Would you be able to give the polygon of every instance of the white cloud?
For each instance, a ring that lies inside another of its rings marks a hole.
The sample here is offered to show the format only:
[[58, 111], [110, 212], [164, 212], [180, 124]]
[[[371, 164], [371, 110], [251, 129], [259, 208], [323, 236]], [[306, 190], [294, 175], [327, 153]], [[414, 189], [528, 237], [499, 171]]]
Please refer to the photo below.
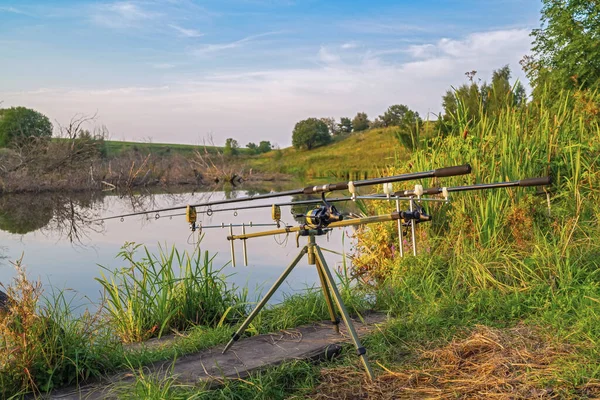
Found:
[[94, 7], [90, 17], [93, 22], [100, 25], [112, 28], [125, 28], [139, 26], [146, 21], [154, 19], [161, 15], [155, 12], [149, 11], [142, 7], [140, 3], [132, 1], [121, 1], [105, 4], [101, 4]]
[[278, 31], [277, 32], [273, 32], [267, 32], [255, 35], [251, 35], [235, 41], [222, 43], [212, 44], [207, 44], [197, 48], [192, 51], [192, 54], [199, 56], [206, 55], [224, 50], [236, 48], [244, 46], [246, 43], [255, 41], [257, 39], [268, 36], [276, 35], [282, 33]]
[[325, 64], [332, 64], [340, 62], [341, 58], [337, 55], [328, 50], [325, 46], [321, 46], [318, 55], [320, 61]]
[[5, 101], [4, 106], [21, 105], [35, 108], [46, 114], [53, 120], [66, 121], [75, 113], [99, 113], [99, 122], [106, 124], [113, 137], [141, 140], [151, 135], [155, 141], [195, 143], [201, 137], [212, 132], [218, 144], [222, 144], [226, 137], [233, 137], [242, 142], [268, 140], [284, 145], [289, 145], [293, 126], [298, 120], [313, 116], [351, 116], [362, 110], [372, 118], [384, 112], [389, 105], [403, 103], [425, 115], [430, 111], [436, 113], [441, 110], [441, 95], [449, 88], [466, 82], [464, 71], [477, 70], [480, 77], [488, 80], [493, 70], [509, 63], [515, 76], [524, 79], [517, 62], [530, 48], [529, 31], [516, 29], [471, 34], [463, 39], [440, 39], [419, 49], [403, 48], [389, 50], [400, 50], [412, 57], [402, 62], [386, 61], [370, 52], [350, 63], [343, 61], [324, 46], [315, 51], [323, 64], [305, 68], [260, 70], [200, 75], [164, 86], [150, 87], [131, 87], [100, 90], [75, 90], [59, 89], [22, 93], [5, 93], [0, 96]]
[[353, 41], [349, 42], [347, 42], [342, 44], [340, 47], [343, 49], [353, 49], [358, 47], [358, 43]]
[[194, 29], [189, 29], [181, 27], [177, 25], [172, 24], [168, 26], [170, 27], [178, 32], [180, 36], [188, 38], [195, 38], [203, 36], [204, 34]]
[[25, 12], [19, 9], [13, 7], [7, 6], [1, 6], [0, 9], [0, 13], [4, 12], [7, 13], [11, 13], [25, 15], [30, 15]]

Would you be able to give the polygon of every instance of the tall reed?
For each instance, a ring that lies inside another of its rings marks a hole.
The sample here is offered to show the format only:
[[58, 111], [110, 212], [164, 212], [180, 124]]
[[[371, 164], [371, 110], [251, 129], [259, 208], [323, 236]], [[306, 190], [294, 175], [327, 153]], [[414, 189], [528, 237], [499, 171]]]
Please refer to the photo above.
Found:
[[106, 307], [113, 325], [122, 341], [127, 343], [140, 341], [160, 335], [171, 330], [183, 330], [197, 324], [213, 326], [233, 320], [245, 312], [246, 303], [245, 292], [238, 292], [236, 287], [227, 285], [226, 277], [222, 275], [222, 269], [213, 269], [214, 256], [210, 257], [208, 252], [202, 252], [198, 249], [192, 254], [182, 253], [173, 247], [168, 251], [160, 247], [158, 256], [152, 255], [145, 246], [142, 251], [143, 255], [139, 260], [135, 257], [142, 246], [131, 243], [125, 245], [119, 255], [129, 265], [116, 271], [103, 267], [104, 271], [97, 280], [105, 289]]
[[[420, 230], [421, 254], [431, 251], [444, 256], [454, 284], [478, 289], [485, 288], [507, 289], [529, 287], [538, 283], [568, 283], [580, 276], [581, 265], [576, 262], [583, 257], [588, 264], [584, 270], [594, 264], [586, 255], [598, 253], [598, 222], [600, 211], [600, 129], [597, 119], [591, 120], [572, 106], [572, 93], [565, 93], [556, 101], [542, 100], [524, 107], [506, 106], [495, 114], [486, 114], [480, 109], [478, 119], [469, 118], [466, 107], [458, 107], [448, 134], [439, 136], [414, 152], [408, 162], [399, 162], [394, 172], [420, 171], [470, 162], [474, 170], [471, 175], [448, 178], [423, 180], [424, 187], [458, 185], [513, 180], [529, 177], [553, 175], [553, 185], [538, 192], [532, 188], [498, 189], [489, 191], [456, 193], [450, 206], [432, 206], [433, 222]], [[381, 277], [389, 274], [395, 262], [379, 261], [384, 257], [390, 259], [389, 247], [396, 241], [395, 230], [391, 226], [360, 231], [361, 242], [357, 268], [369, 269]], [[595, 101], [600, 104], [600, 94], [596, 93]], [[388, 210], [390, 205], [375, 206]]]

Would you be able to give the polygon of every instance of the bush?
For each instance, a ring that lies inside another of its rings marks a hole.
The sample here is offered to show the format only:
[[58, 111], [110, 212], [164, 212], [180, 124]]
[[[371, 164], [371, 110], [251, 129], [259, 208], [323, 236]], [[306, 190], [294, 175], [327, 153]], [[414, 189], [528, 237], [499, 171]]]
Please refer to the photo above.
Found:
[[301, 121], [296, 124], [293, 132], [292, 143], [295, 148], [299, 149], [303, 148], [309, 150], [315, 147], [329, 143], [331, 139], [327, 125], [322, 121], [316, 118], [310, 118], [305, 120]]
[[14, 108], [0, 110], [0, 147], [15, 146], [19, 146], [26, 145], [31, 139], [49, 139], [52, 135], [53, 128], [49, 119], [42, 114], [34, 110], [23, 107], [12, 107]]

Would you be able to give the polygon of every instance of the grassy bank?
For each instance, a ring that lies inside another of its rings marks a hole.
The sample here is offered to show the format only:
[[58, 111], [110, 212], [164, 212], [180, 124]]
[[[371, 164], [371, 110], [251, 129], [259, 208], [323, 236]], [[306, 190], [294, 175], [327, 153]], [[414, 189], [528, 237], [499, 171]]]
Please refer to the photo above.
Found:
[[237, 184], [244, 180], [272, 180], [275, 174], [271, 173], [266, 174], [248, 170], [243, 161], [245, 155], [234, 156], [225, 156], [221, 148], [210, 146], [198, 146], [106, 141], [100, 138], [82, 137], [84, 138], [44, 140], [34, 141], [25, 148], [19, 149], [0, 148], [0, 193], [47, 192], [97, 190], [130, 190], [142, 188], [177, 186], [203, 187], [226, 182]]
[[[423, 144], [404, 161], [398, 162], [390, 172], [411, 172], [471, 162], [473, 175], [444, 179], [443, 186], [510, 180], [552, 174], [555, 183], [539, 195], [533, 188], [457, 193], [451, 205], [432, 206], [428, 211], [435, 217], [431, 224], [419, 226], [419, 256], [399, 259], [391, 246], [397, 241], [393, 224], [382, 224], [360, 231], [354, 272], [372, 285], [376, 309], [387, 311], [393, 319], [365, 341], [379, 378], [373, 383], [366, 382], [358, 359], [350, 347], [341, 359], [319, 366], [303, 362], [289, 363], [255, 375], [243, 381], [231, 381], [216, 391], [177, 386], [172, 380], [157, 381], [141, 373], [135, 386], [127, 388], [132, 398], [162, 393], [169, 398], [277, 399], [290, 398], [500, 398], [598, 398], [600, 394], [600, 238], [600, 128], [596, 120], [575, 110], [567, 93], [560, 102], [532, 104], [525, 108], [507, 108], [476, 121], [459, 111], [448, 134]], [[371, 212], [389, 211], [389, 205], [380, 205]], [[427, 179], [423, 186], [437, 186], [443, 183]]]
[[[173, 379], [159, 380], [144, 373], [140, 366], [149, 361], [169, 358], [226, 340], [236, 324], [249, 311], [243, 296], [235, 295], [206, 268], [210, 257], [182, 256], [175, 252], [134, 257], [124, 252], [125, 269], [101, 279], [110, 294], [100, 316], [72, 317], [60, 300], [38, 306], [35, 289], [24, 284], [14, 313], [3, 319], [4, 347], [14, 349], [1, 363], [4, 394], [44, 390], [73, 381], [123, 368], [132, 369], [137, 378], [134, 386], [114, 387], [114, 393], [122, 398], [221, 398], [225, 399], [342, 398], [491, 398], [592, 398], [600, 396], [600, 131], [597, 120], [573, 108], [568, 93], [560, 101], [532, 103], [526, 107], [506, 107], [495, 114], [472, 119], [459, 106], [446, 134], [423, 142], [418, 148], [393, 162], [387, 172], [394, 173], [421, 171], [468, 162], [474, 167], [472, 175], [420, 182], [426, 187], [512, 180], [551, 174], [555, 183], [539, 195], [533, 188], [456, 193], [451, 204], [430, 206], [428, 212], [435, 217], [430, 224], [419, 224], [419, 256], [400, 259], [392, 247], [397, 240], [394, 224], [373, 225], [359, 231], [353, 273], [361, 279], [350, 286], [347, 280], [342, 287], [351, 309], [361, 311], [370, 308], [388, 312], [391, 321], [364, 341], [379, 379], [367, 383], [353, 348], [347, 348], [340, 359], [319, 365], [297, 361], [264, 371], [244, 380], [229, 381], [217, 390], [179, 385]], [[283, 304], [260, 315], [249, 334], [291, 327], [316, 319], [327, 319], [327, 310], [319, 292], [288, 298]], [[165, 348], [127, 347], [122, 343], [156, 336], [172, 329], [189, 329], [187, 336]], [[373, 205], [370, 213], [388, 212], [390, 204]], [[210, 308], [187, 311], [189, 304], [203, 304]], [[38, 317], [29, 317], [39, 307]]]
[[249, 167], [259, 171], [284, 173], [304, 177], [308, 179], [323, 177], [335, 177], [349, 179], [364, 179], [368, 177], [378, 176], [389, 166], [409, 156], [397, 137], [397, 127], [376, 129], [335, 137], [332, 144], [309, 150], [297, 150], [292, 147], [272, 151], [261, 155], [248, 158], [246, 162]]
[[[62, 386], [73, 384], [121, 370], [137, 370], [151, 362], [174, 358], [229, 340], [236, 326], [253, 305], [247, 300], [245, 288], [236, 288], [227, 284], [219, 268], [213, 267], [213, 256], [199, 250], [195, 254], [180, 253], [174, 249], [165, 250], [156, 255], [134, 245], [127, 245], [119, 255], [124, 267], [101, 273], [97, 281], [104, 287], [104, 298], [97, 312], [91, 314], [72, 307], [73, 298], [66, 292], [42, 293], [41, 283], [29, 280], [19, 261], [15, 263], [17, 276], [10, 286], [5, 289], [10, 299], [6, 309], [0, 311], [0, 398], [19, 398], [27, 394], [41, 394]], [[256, 318], [246, 334], [251, 335], [292, 328], [308, 322], [326, 319], [329, 315], [320, 290], [309, 289], [302, 294], [285, 297], [283, 302], [267, 309]], [[351, 311], [362, 311], [373, 306], [361, 295], [346, 288], [341, 291]], [[132, 344], [174, 332], [178, 334], [164, 346]]]

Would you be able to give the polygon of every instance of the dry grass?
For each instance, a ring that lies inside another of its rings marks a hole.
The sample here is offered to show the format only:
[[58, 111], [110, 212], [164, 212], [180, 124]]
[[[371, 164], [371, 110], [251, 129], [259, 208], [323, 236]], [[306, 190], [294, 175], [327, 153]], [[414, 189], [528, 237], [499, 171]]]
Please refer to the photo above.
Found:
[[600, 383], [593, 381], [582, 387], [573, 388], [561, 381], [556, 361], [569, 357], [569, 348], [552, 342], [530, 327], [521, 325], [514, 328], [505, 330], [493, 329], [478, 325], [467, 337], [456, 339], [444, 347], [432, 350], [419, 350], [419, 362], [422, 367], [395, 371], [383, 367], [385, 372], [372, 383], [364, 382], [364, 372], [351, 366], [322, 370], [322, 382], [310, 398], [317, 399], [530, 399], [579, 398], [597, 398], [600, 394]]

